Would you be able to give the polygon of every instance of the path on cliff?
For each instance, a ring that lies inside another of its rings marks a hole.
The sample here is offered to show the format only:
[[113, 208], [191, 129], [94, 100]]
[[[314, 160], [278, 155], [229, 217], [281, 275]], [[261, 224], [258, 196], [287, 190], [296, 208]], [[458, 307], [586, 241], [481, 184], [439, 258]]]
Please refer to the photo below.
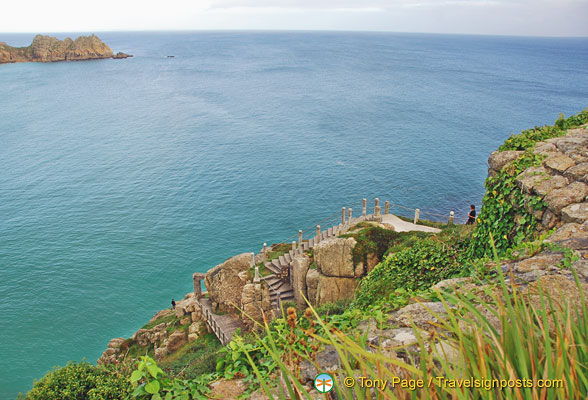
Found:
[[380, 223], [393, 226], [395, 231], [398, 232], [419, 231], [437, 233], [441, 231], [440, 229], [432, 227], [410, 223], [401, 219], [395, 215], [391, 214], [384, 214]]

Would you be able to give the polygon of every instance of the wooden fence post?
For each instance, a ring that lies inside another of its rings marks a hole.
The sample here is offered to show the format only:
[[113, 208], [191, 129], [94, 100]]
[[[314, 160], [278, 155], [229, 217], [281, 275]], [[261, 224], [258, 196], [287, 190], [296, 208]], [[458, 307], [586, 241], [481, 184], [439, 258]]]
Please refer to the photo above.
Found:
[[420, 209], [417, 208], [416, 210], [415, 208], [414, 221], [413, 223], [415, 224], [419, 221], [420, 213]]
[[363, 216], [365, 217], [367, 214], [367, 199], [365, 198], [363, 198], [362, 215]]
[[391, 202], [387, 201], [385, 203], [385, 215], [389, 214], [389, 209], [390, 203]]
[[346, 207], [342, 207], [342, 211], [341, 222], [344, 226], [346, 219]]

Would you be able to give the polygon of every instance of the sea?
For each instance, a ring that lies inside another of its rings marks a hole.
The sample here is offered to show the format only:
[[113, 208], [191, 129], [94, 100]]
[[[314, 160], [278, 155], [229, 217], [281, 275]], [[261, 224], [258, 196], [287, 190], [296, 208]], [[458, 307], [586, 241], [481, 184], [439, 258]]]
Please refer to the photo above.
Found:
[[[55, 366], [62, 366], [70, 360], [95, 363], [112, 337], [129, 337], [158, 311], [192, 290], [192, 272], [204, 272], [237, 253], [259, 251], [263, 245], [293, 240], [300, 228], [311, 233], [317, 223], [336, 224], [343, 207], [352, 207], [356, 216], [365, 197], [371, 213], [376, 197], [393, 205], [391, 211], [409, 217], [419, 207], [423, 218], [442, 220], [454, 209], [457, 222], [464, 222], [470, 204], [481, 205], [489, 155], [510, 135], [537, 125], [552, 124], [561, 112], [568, 116], [588, 106], [588, 38], [550, 38], [344, 32], [95, 32], [114, 50], [134, 54], [132, 59], [0, 65], [0, 399], [13, 399]], [[0, 34], [0, 40], [16, 46], [28, 46], [35, 34]], [[56, 34], [61, 39], [79, 34]]]

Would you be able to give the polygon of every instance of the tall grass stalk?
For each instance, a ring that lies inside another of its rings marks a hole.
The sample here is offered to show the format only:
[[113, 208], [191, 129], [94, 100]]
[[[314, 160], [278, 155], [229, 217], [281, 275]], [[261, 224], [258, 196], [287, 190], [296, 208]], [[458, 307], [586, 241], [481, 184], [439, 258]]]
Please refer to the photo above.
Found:
[[[332, 345], [340, 357], [340, 369], [335, 373], [335, 391], [339, 399], [562, 399], [586, 399], [588, 394], [588, 315], [586, 302], [578, 276], [574, 273], [579, 298], [569, 303], [570, 293], [553, 294], [553, 290], [547, 290], [539, 285], [537, 295], [522, 291], [514, 285], [514, 278], [507, 284], [496, 255], [498, 279], [495, 287], [482, 287], [466, 292], [439, 292], [446, 314], [435, 315], [439, 322], [426, 334], [413, 325], [418, 347], [408, 345], [392, 349], [410, 354], [410, 364], [381, 348], [370, 348], [360, 336], [351, 337], [329, 326], [311, 307], [315, 319], [322, 328], [322, 335], [312, 334], [313, 339], [324, 345]], [[248, 358], [268, 398], [312, 398], [299, 380], [298, 374], [285, 363], [282, 356], [289, 349], [277, 346], [272, 332], [266, 323], [265, 330], [268, 337], [267, 351], [276, 362], [283, 378], [277, 389], [259, 373], [250, 355]], [[361, 388], [357, 385], [349, 388], [342, 385], [343, 379], [348, 376], [356, 378], [360, 376], [389, 381], [386, 388], [373, 389]], [[425, 387], [412, 390], [399, 386], [391, 387], [391, 381], [396, 377], [422, 381]], [[445, 382], [463, 382], [470, 377], [483, 387], [451, 387], [442, 383], [439, 377], [445, 378]], [[515, 382], [515, 387], [487, 387], [509, 381]], [[538, 387], [540, 380], [547, 380], [558, 387]]]

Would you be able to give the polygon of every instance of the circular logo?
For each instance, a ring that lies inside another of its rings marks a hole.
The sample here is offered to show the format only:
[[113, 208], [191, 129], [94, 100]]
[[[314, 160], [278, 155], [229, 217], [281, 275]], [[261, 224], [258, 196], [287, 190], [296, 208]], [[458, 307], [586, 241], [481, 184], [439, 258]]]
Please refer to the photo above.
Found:
[[333, 388], [334, 382], [333, 378], [330, 374], [326, 373], [322, 373], [318, 375], [317, 375], [314, 380], [314, 386], [316, 390], [320, 393], [326, 393], [330, 392]]

